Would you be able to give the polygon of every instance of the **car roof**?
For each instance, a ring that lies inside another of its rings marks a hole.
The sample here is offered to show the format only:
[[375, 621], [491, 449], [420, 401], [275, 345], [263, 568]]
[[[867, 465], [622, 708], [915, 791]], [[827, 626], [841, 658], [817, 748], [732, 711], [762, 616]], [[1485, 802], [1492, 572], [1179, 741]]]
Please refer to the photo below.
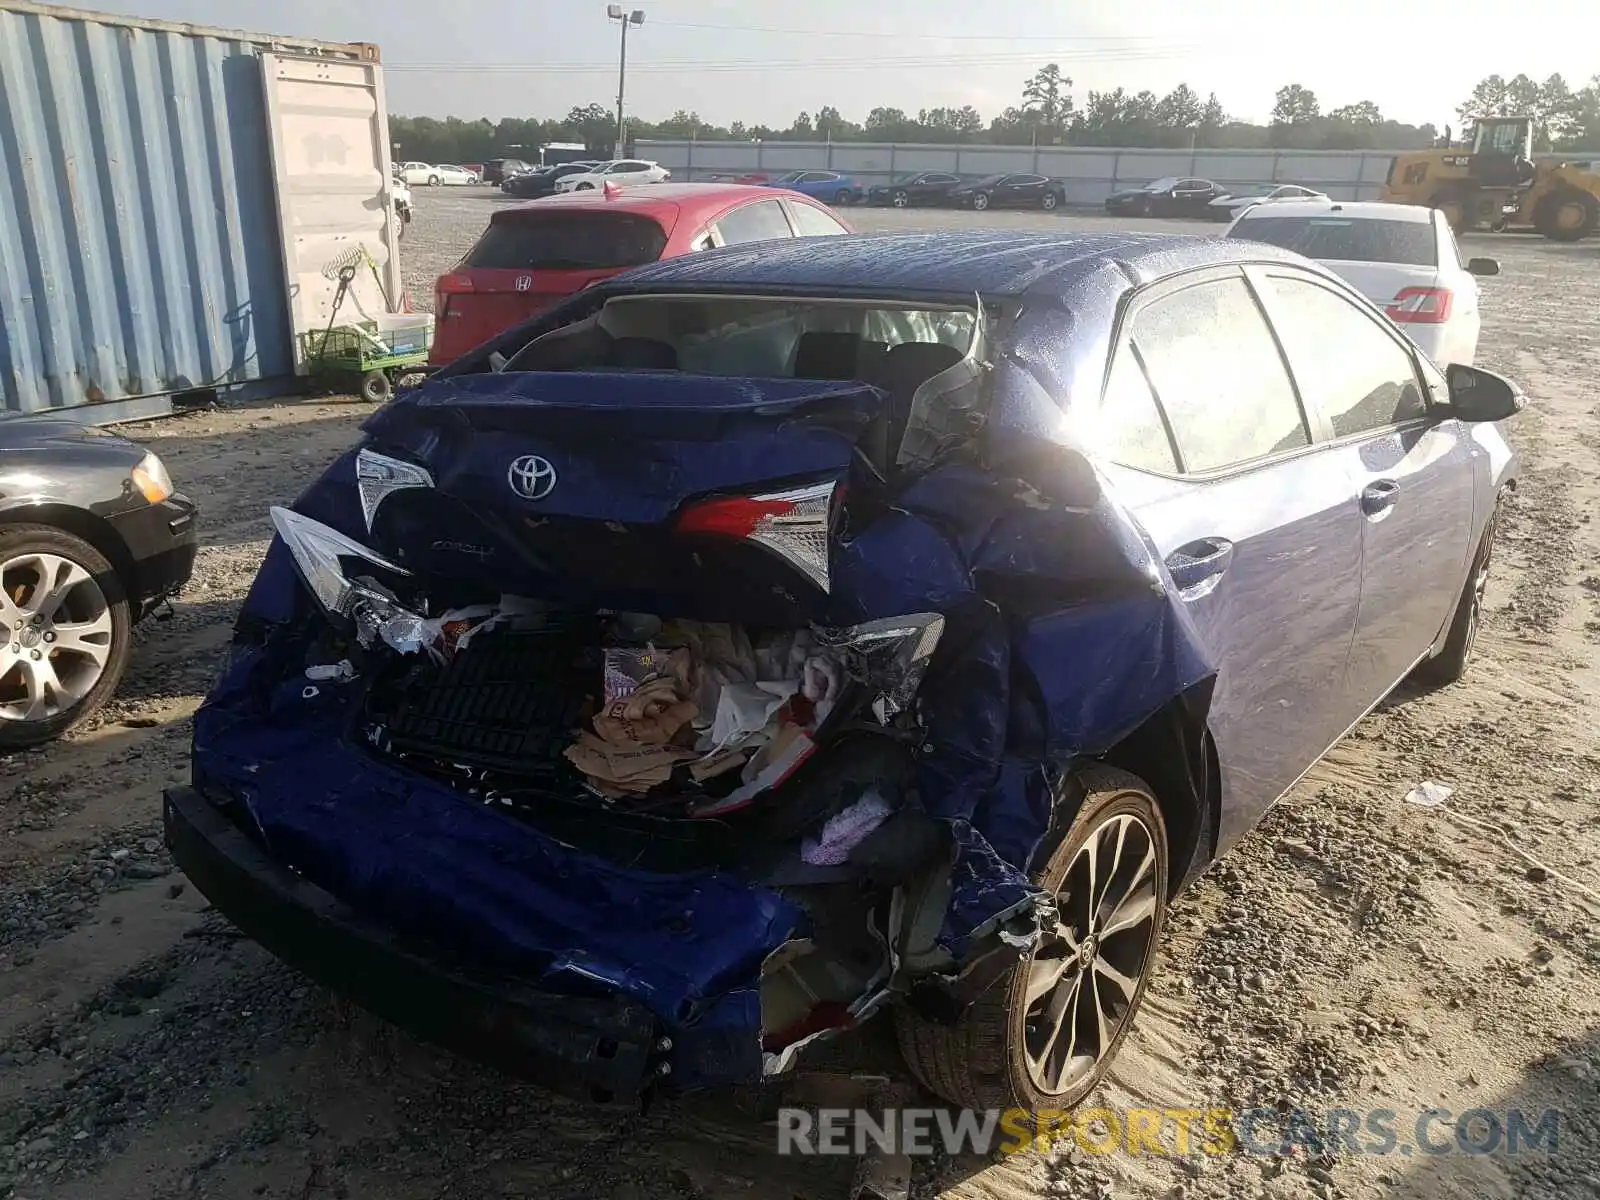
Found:
[[609, 199], [601, 189], [561, 193], [496, 210], [490, 220], [510, 219], [517, 213], [594, 209], [648, 216], [661, 220], [680, 217], [692, 220], [703, 219], [722, 211], [742, 198], [772, 199], [777, 195], [787, 195], [801, 203], [810, 202], [798, 194], [763, 186], [726, 183], [664, 183], [625, 187]]
[[1052, 296], [1062, 300], [1089, 276], [1111, 267], [1132, 286], [1181, 270], [1213, 264], [1270, 260], [1308, 264], [1302, 256], [1274, 247], [1208, 236], [1129, 233], [1066, 235], [994, 228], [785, 240], [728, 248], [651, 264], [628, 273], [626, 284], [654, 289], [673, 285], [722, 287], [834, 289], [871, 294], [980, 294], [993, 297]]
[[1255, 210], [1241, 218], [1246, 221], [1269, 216], [1273, 218], [1326, 215], [1335, 211], [1342, 217], [1358, 219], [1378, 219], [1417, 223], [1431, 222], [1431, 209], [1423, 206], [1388, 203], [1306, 199], [1277, 203], [1269, 210]]

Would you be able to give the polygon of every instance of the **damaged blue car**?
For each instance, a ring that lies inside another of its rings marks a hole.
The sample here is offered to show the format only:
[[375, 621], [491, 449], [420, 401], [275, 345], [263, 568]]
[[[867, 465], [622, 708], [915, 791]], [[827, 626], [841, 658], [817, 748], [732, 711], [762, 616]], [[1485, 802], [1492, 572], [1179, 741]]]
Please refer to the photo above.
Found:
[[179, 865], [221, 911], [283, 959], [418, 1035], [600, 1102], [636, 1104], [659, 1090], [758, 1082], [804, 1066], [810, 1046], [877, 1016], [894, 1021], [910, 1071], [945, 1100], [970, 1107], [1069, 1107], [1096, 1085], [1139, 1009], [1170, 897], [1227, 848], [1341, 735], [1407, 675], [1447, 683], [1468, 669], [1498, 511], [1517, 465], [1497, 426], [1524, 403], [1508, 380], [1468, 366], [1442, 373], [1361, 297], [1319, 266], [1274, 247], [1200, 238], [975, 231], [755, 245], [682, 258], [616, 277], [486, 345], [370, 417], [361, 440], [274, 520], [276, 535], [240, 614], [224, 672], [195, 720], [192, 785], [166, 793], [165, 834]]

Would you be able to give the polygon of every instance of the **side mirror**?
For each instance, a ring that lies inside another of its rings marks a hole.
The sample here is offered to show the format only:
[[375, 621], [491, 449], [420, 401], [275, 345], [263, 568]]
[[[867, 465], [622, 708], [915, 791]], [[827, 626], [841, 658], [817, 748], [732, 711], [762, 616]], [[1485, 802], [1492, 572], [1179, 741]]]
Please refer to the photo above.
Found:
[[1451, 364], [1445, 369], [1450, 399], [1450, 415], [1464, 422], [1492, 422], [1507, 419], [1519, 413], [1526, 406], [1526, 397], [1519, 387], [1509, 379], [1481, 368], [1460, 364]]
[[1498, 276], [1501, 272], [1499, 260], [1485, 257], [1474, 257], [1469, 260], [1466, 268], [1469, 274], [1477, 276]]

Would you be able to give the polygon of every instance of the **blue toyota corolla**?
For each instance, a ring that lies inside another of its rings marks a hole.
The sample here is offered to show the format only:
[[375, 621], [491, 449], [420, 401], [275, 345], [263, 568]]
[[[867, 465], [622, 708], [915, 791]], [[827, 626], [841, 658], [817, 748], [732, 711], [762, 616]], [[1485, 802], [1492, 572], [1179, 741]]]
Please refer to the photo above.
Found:
[[288, 508], [240, 616], [226, 669], [195, 721], [192, 786], [167, 792], [165, 826], [175, 858], [217, 906], [279, 956], [418, 1034], [601, 1101], [636, 1103], [658, 1089], [757, 1081], [803, 1065], [809, 1047], [888, 1010], [912, 1073], [953, 1104], [1069, 1108], [1100, 1079], [1137, 1011], [1171, 896], [1234, 843], [1329, 746], [1406, 677], [1448, 684], [1468, 669], [1497, 521], [1516, 463], [1497, 425], [1524, 403], [1512, 383], [1472, 366], [1436, 370], [1382, 314], [1327, 271], [1286, 251], [1247, 242], [1118, 234], [1076, 238], [993, 231], [773, 243], [685, 257], [610, 280], [488, 344], [372, 416], [356, 445]]

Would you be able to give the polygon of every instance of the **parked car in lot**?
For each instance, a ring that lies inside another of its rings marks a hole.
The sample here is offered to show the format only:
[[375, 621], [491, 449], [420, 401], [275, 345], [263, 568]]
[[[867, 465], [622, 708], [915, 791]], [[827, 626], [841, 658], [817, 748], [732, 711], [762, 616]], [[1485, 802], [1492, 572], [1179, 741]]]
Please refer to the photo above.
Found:
[[1225, 195], [1226, 189], [1206, 179], [1166, 177], [1135, 188], [1113, 193], [1105, 202], [1106, 211], [1111, 214], [1150, 217], [1198, 217], [1207, 215], [1211, 202]]
[[1273, 204], [1296, 200], [1328, 200], [1327, 194], [1298, 185], [1286, 184], [1243, 189], [1235, 192], [1229, 192], [1209, 202], [1207, 214], [1211, 219], [1226, 222], [1234, 220], [1247, 209], [1266, 204]]
[[645, 160], [618, 160], [598, 164], [588, 172], [564, 176], [556, 182], [557, 193], [601, 189], [608, 183], [624, 186], [662, 183], [670, 180], [672, 174], [658, 163]]
[[438, 164], [434, 169], [435, 175], [429, 179], [429, 186], [469, 186], [478, 184], [480, 180], [478, 173], [470, 168], [454, 164]]
[[497, 334], [538, 314], [571, 294], [634, 266], [720, 246], [772, 239], [838, 235], [852, 231], [820, 203], [789, 192], [777, 197], [767, 189], [713, 184], [666, 184], [610, 196], [594, 191], [565, 194], [495, 211], [485, 232], [457, 265], [436, 282], [436, 324], [430, 362], [443, 366]]
[[530, 172], [536, 169], [532, 163], [516, 158], [496, 158], [487, 161], [481, 174], [481, 181], [486, 184], [500, 187], [507, 180], [516, 176]]
[[835, 206], [846, 206], [857, 202], [863, 195], [862, 190], [849, 175], [829, 170], [804, 170], [785, 173], [771, 180], [767, 186], [780, 187], [803, 194]]
[[396, 172], [392, 178], [391, 199], [394, 210], [395, 234], [397, 239], [403, 237], [406, 230], [413, 219], [412, 196], [410, 188], [400, 173]]
[[1061, 184], [1044, 176], [1030, 173], [1014, 173], [993, 175], [953, 188], [948, 194], [949, 202], [955, 206], [983, 211], [992, 208], [1038, 208], [1054, 210], [1064, 203], [1064, 190]]
[[1499, 262], [1489, 258], [1466, 258], [1445, 215], [1438, 210], [1403, 204], [1320, 201], [1286, 202], [1247, 210], [1225, 235], [1280, 246], [1321, 262], [1376, 305], [1438, 364], [1473, 363], [1481, 328], [1480, 295], [1476, 277], [1499, 275]]
[[188, 582], [197, 553], [197, 506], [176, 491], [161, 459], [125, 437], [59, 418], [17, 417], [0, 419], [0, 753], [45, 742], [93, 714], [115, 691], [129, 658], [133, 625]]
[[730, 183], [754, 186], [766, 185], [771, 182], [771, 177], [768, 173], [756, 172], [712, 172], [698, 177], [695, 182], [718, 183]]
[[600, 1101], [631, 1102], [652, 1091], [767, 1080], [804, 1062], [818, 1039], [887, 1014], [915, 1075], [957, 1107], [1069, 1109], [1095, 1088], [1131, 1025], [1153, 969], [1170, 897], [1238, 841], [1343, 732], [1410, 674], [1445, 683], [1468, 670], [1501, 498], [1518, 466], [1497, 425], [1522, 406], [1514, 384], [1474, 367], [1437, 368], [1343, 280], [1294, 253], [1240, 239], [1022, 233], [989, 229], [738, 247], [651, 265], [591, 288], [479, 349], [368, 420], [361, 439], [286, 510], [241, 614], [224, 673], [194, 720], [193, 784], [165, 792], [165, 836], [180, 867], [240, 929], [323, 982], [424, 1036]]
[[404, 182], [411, 186], [439, 186], [442, 181], [436, 166], [418, 161], [407, 161], [396, 166], [395, 171]]
[[501, 190], [509, 195], [526, 199], [535, 199], [554, 194], [558, 181], [569, 176], [589, 174], [598, 164], [590, 162], [575, 162], [516, 175], [501, 183]]
[[907, 207], [939, 206], [949, 203], [951, 192], [966, 182], [961, 176], [947, 172], [925, 171], [895, 179], [891, 184], [873, 186], [867, 193], [867, 202], [873, 205]]

